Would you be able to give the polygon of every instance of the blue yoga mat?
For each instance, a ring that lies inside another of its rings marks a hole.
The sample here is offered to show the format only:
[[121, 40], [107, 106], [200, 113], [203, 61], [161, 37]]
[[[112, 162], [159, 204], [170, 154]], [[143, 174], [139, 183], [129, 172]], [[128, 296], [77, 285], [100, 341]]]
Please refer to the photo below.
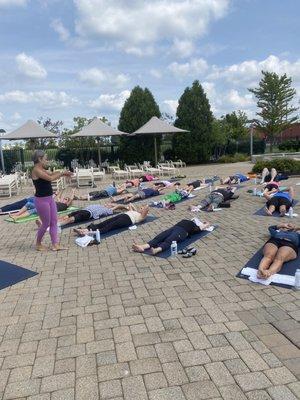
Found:
[[[178, 251], [190, 246], [190, 245], [199, 240], [214, 232], [218, 227], [218, 224], [213, 227], [215, 228], [212, 232], [206, 231], [202, 231], [198, 233], [193, 235], [185, 240], [185, 241], [177, 243], [177, 249]], [[169, 258], [171, 255], [171, 251], [172, 250], [168, 249], [154, 256], [157, 257], [165, 259]], [[149, 255], [153, 257], [152, 253], [151, 255], [149, 251], [150, 250], [146, 250], [143, 254]]]
[[[263, 257], [263, 247], [257, 252], [256, 252], [236, 276], [243, 279], [248, 279], [248, 275], [246, 275], [242, 274], [242, 272], [243, 268], [247, 267], [252, 268], [258, 270], [258, 267], [260, 262]], [[281, 271], [277, 273], [279, 274], [293, 276], [295, 275], [296, 271], [299, 267], [300, 263], [300, 255], [298, 255], [297, 259], [288, 262], [283, 264]], [[290, 285], [282, 284], [274, 282], [271, 282], [271, 285], [287, 288], [291, 288], [291, 286]]]
[[[263, 207], [256, 211], [253, 215], [266, 216], [271, 217], [271, 216], [267, 215], [265, 211], [264, 212], [265, 208], [265, 204]], [[272, 218], [273, 217], [280, 217], [280, 213], [277, 211], [276, 211], [272, 214]], [[293, 207], [298, 203], [297, 199], [296, 201], [295, 199], [293, 202]]]
[[37, 273], [10, 263], [0, 260], [0, 290], [7, 287], [11, 286], [17, 283], [37, 275]]

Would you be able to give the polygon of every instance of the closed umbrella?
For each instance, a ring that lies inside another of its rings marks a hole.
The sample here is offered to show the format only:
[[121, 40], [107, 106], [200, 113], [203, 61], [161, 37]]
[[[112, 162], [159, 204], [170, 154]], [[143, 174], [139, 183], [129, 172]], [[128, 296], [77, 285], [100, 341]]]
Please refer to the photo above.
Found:
[[157, 136], [160, 136], [164, 134], [171, 134], [189, 132], [186, 130], [181, 129], [169, 124], [166, 122], [159, 119], [158, 117], [154, 116], [145, 124], [133, 133], [133, 135], [153, 135], [154, 137], [154, 150], [155, 160], [155, 164], [156, 166], [158, 162], [157, 149]]
[[98, 147], [98, 158], [99, 166], [101, 166], [101, 157], [100, 138], [103, 137], [116, 136], [120, 136], [129, 135], [126, 133], [113, 128], [107, 124], [102, 121], [101, 119], [96, 117], [89, 124], [85, 126], [78, 132], [72, 135], [72, 137], [95, 137], [97, 141]]
[[57, 135], [47, 130], [42, 126], [36, 122], [32, 120], [28, 120], [27, 122], [20, 127], [13, 131], [7, 134], [2, 137], [3, 140], [20, 140], [33, 139], [52, 138], [56, 139]]

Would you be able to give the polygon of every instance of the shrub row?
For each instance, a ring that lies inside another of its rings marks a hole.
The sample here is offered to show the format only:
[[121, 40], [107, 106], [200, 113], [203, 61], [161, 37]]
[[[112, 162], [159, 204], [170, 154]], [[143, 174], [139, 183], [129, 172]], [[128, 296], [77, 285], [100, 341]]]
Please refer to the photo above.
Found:
[[283, 159], [276, 159], [269, 161], [259, 161], [253, 166], [252, 171], [256, 173], [261, 173], [262, 171], [265, 167], [269, 169], [274, 168], [279, 172], [283, 173], [299, 175], [300, 173], [300, 161], [286, 158], [281, 158]]

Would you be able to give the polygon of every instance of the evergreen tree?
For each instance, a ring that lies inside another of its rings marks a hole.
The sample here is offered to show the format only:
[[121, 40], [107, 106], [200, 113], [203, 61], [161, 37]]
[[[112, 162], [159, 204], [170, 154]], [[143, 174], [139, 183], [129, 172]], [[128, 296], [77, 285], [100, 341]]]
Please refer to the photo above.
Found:
[[173, 138], [173, 150], [176, 157], [184, 160], [189, 163], [207, 162], [211, 156], [212, 144], [212, 130], [213, 116], [211, 111], [209, 102], [203, 89], [200, 83], [196, 79], [193, 83], [192, 87], [187, 87], [179, 100], [179, 104], [177, 110], [177, 117], [175, 122], [175, 126], [189, 131], [188, 133], [176, 134]]
[[[129, 97], [126, 101], [121, 111], [118, 129], [123, 132], [132, 133], [138, 129], [147, 122], [152, 116], [162, 117], [158, 106], [152, 94], [149, 89], [136, 86], [132, 91]], [[154, 161], [154, 139], [152, 135], [139, 135], [131, 137], [120, 137], [120, 144], [119, 148], [122, 160], [123, 160], [127, 163], [142, 162], [146, 160]], [[161, 138], [157, 138], [158, 148], [160, 147]]]
[[296, 90], [291, 87], [292, 79], [285, 74], [281, 76], [275, 73], [264, 71], [262, 71], [262, 78], [259, 83], [259, 87], [247, 89], [254, 94], [257, 100], [257, 106], [259, 110], [256, 114], [259, 118], [252, 120], [259, 131], [264, 133], [266, 138], [270, 143], [271, 149], [277, 137], [281, 132], [292, 124], [298, 120], [297, 116], [295, 114], [298, 108], [294, 107], [292, 103], [296, 94]]

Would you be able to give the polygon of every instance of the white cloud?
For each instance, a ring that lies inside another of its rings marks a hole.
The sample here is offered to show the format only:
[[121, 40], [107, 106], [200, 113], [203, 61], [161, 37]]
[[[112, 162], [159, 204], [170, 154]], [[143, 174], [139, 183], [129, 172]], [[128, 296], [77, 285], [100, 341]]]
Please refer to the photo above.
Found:
[[130, 80], [128, 76], [124, 74], [113, 74], [109, 72], [101, 70], [102, 69], [96, 68], [92, 68], [90, 69], [81, 71], [79, 74], [79, 78], [80, 80], [93, 86], [98, 86], [106, 82], [110, 84], [111, 85], [118, 87], [122, 87], [126, 85], [129, 81]]
[[110, 0], [109, 2], [105, 0], [74, 0], [78, 16], [76, 23], [76, 30], [80, 37], [98, 37], [117, 40], [135, 45], [143, 43], [152, 43], [162, 39], [173, 40], [174, 37], [187, 39], [201, 37], [207, 32], [210, 23], [225, 16], [229, 8], [230, 0], [168, 0], [154, 0], [150, 1], [144, 0], [136, 0], [131, 2], [122, 0]]
[[0, 8], [3, 7], [20, 6], [25, 6], [27, 4], [27, 0], [0, 0]]
[[49, 109], [62, 108], [68, 107], [75, 104], [78, 104], [79, 102], [76, 98], [69, 95], [63, 91], [58, 92], [43, 90], [45, 91], [26, 92], [17, 90], [15, 91], [10, 91], [0, 95], [0, 103], [17, 103], [22, 104], [37, 103], [43, 108]]
[[11, 120], [16, 121], [22, 118], [20, 114], [17, 112], [16, 112], [11, 116]]
[[244, 107], [254, 106], [255, 103], [252, 94], [248, 93], [244, 94], [246, 95], [241, 95], [237, 90], [233, 89], [232, 89], [227, 93], [226, 100], [237, 109], [246, 108]]
[[208, 67], [207, 61], [201, 58], [200, 58], [198, 59], [193, 59], [188, 62], [184, 63], [182, 63], [174, 62], [169, 65], [168, 68], [175, 76], [182, 77], [198, 75], [204, 74], [207, 71]]
[[173, 115], [176, 115], [176, 113], [178, 105], [178, 100], [164, 100], [162, 105], [165, 110]]
[[66, 27], [65, 27], [60, 19], [56, 19], [52, 21], [50, 25], [53, 30], [58, 34], [61, 41], [65, 42], [69, 40], [70, 38], [70, 33]]
[[4, 116], [3, 113], [0, 112], [0, 121], [2, 121]]
[[149, 72], [151, 76], [156, 77], [154, 78], [160, 79], [162, 76], [162, 72], [157, 69], [151, 69]]
[[300, 59], [294, 62], [283, 60], [276, 56], [272, 55], [261, 61], [253, 60], [247, 60], [238, 64], [234, 64], [224, 67], [212, 66], [213, 71], [209, 74], [208, 78], [213, 80], [220, 79], [224, 79], [233, 84], [237, 85], [253, 83], [256, 84], [260, 78], [262, 70], [283, 74], [285, 73], [296, 81], [300, 81]]
[[147, 46], [140, 46], [142, 47], [136, 46], [128, 45], [128, 43], [121, 42], [118, 44], [118, 48], [119, 48], [126, 53], [130, 55], [134, 55], [139, 57], [152, 56], [155, 52], [155, 51], [154, 47], [149, 45]]
[[130, 92], [129, 90], [125, 90], [117, 94], [103, 94], [101, 95], [97, 98], [89, 102], [89, 107], [104, 110], [115, 110], [120, 111], [124, 104], [125, 100], [130, 96]]
[[195, 48], [193, 42], [189, 40], [181, 40], [176, 38], [173, 43], [173, 47], [172, 45], [171, 51], [181, 58], [185, 58], [191, 56], [195, 50]]
[[32, 57], [25, 54], [26, 53], [21, 53], [16, 56], [16, 61], [18, 69], [21, 74], [30, 78], [38, 79], [42, 79], [47, 77], [47, 72], [43, 66], [36, 60]]

